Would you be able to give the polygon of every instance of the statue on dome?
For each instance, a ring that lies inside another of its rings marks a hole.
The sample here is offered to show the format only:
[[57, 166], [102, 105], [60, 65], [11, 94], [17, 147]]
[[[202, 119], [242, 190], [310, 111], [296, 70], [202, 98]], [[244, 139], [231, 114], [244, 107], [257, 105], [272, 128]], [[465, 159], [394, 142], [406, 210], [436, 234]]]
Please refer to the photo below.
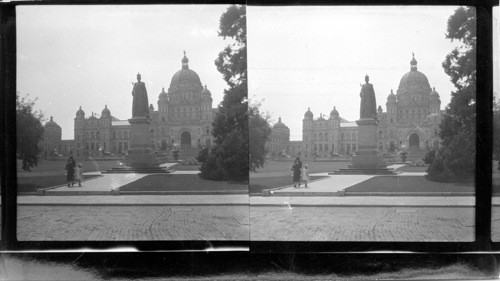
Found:
[[367, 74], [365, 77], [365, 81], [366, 83], [362, 86], [360, 94], [361, 99], [360, 112], [360, 119], [377, 119], [377, 113], [376, 100], [373, 85], [369, 83], [369, 77]]
[[132, 94], [133, 96], [132, 117], [149, 117], [149, 112], [147, 91], [144, 82], [141, 82], [141, 76], [138, 72], [137, 77], [138, 82], [134, 83]]

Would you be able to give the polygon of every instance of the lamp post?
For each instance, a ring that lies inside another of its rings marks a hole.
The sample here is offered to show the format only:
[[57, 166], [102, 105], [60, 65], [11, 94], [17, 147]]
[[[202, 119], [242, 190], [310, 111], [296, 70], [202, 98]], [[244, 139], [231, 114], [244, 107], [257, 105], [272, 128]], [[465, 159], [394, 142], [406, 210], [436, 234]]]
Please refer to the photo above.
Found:
[[402, 162], [406, 163], [407, 152], [405, 150], [406, 145], [404, 143], [402, 146], [402, 150], [403, 149], [401, 153], [400, 152], [401, 156]]
[[173, 144], [172, 155], [176, 162], [178, 160], [179, 156], [179, 152], [177, 143], [175, 143]]

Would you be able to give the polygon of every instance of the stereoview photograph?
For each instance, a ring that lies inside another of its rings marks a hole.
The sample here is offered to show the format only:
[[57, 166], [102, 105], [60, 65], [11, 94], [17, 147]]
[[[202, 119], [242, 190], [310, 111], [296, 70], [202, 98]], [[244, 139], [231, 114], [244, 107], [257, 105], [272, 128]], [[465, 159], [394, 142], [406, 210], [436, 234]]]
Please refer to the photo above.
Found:
[[17, 68], [18, 206], [17, 236], [19, 241], [154, 240], [236, 240], [245, 241], [249, 239], [248, 179], [248, 140], [246, 62], [246, 6], [198, 5], [151, 5], [17, 6]]
[[388, 7], [261, 7], [249, 6], [248, 11], [249, 49], [250, 149], [250, 240], [255, 241], [413, 241], [417, 242], [436, 241], [475, 241], [475, 160], [476, 12], [473, 7]]
[[493, 133], [493, 146], [492, 181], [492, 223], [491, 225], [492, 229], [491, 233], [492, 241], [496, 242], [500, 241], [500, 187], [500, 110], [500, 65], [499, 56], [498, 56], [500, 41], [499, 35], [500, 29], [500, 24], [499, 7], [493, 7], [493, 89], [494, 93], [493, 110], [493, 117], [494, 115], [493, 124], [494, 128]]

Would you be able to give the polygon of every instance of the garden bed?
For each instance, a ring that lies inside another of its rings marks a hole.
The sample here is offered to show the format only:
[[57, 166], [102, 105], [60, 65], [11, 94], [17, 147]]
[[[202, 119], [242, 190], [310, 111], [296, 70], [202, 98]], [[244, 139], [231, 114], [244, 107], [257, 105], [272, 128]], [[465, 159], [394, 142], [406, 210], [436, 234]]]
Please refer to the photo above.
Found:
[[346, 192], [424, 192], [475, 192], [475, 187], [473, 182], [469, 183], [443, 183], [430, 181], [422, 176], [377, 176], [345, 189]]
[[[66, 175], [53, 175], [49, 176], [42, 176], [20, 177], [17, 178], [17, 192], [36, 192], [40, 188], [45, 188], [57, 186], [67, 184]], [[101, 175], [84, 175], [84, 180], [92, 179]]]

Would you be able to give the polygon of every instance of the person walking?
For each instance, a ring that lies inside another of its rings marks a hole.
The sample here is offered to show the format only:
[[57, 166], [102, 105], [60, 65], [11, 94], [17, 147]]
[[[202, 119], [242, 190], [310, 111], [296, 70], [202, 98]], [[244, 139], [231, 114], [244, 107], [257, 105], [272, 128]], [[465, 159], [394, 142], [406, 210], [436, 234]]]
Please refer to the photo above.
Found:
[[294, 188], [296, 188], [298, 183], [299, 184], [300, 184], [300, 180], [302, 164], [299, 157], [297, 157], [294, 162], [294, 163], [292, 167], [293, 174], [293, 178]]
[[65, 168], [67, 172], [67, 182], [68, 186], [73, 186], [74, 184], [74, 174], [75, 162], [72, 156], [70, 156], [68, 160]]
[[300, 186], [302, 182], [304, 183], [306, 188], [308, 187], [308, 181], [310, 181], [308, 166], [309, 165], [305, 164], [301, 171], [301, 181], [300, 181], [298, 186], [300, 187]]
[[81, 182], [83, 178], [83, 170], [80, 162], [77, 167], [75, 169], [75, 180], [78, 181], [78, 186], [81, 187]]

